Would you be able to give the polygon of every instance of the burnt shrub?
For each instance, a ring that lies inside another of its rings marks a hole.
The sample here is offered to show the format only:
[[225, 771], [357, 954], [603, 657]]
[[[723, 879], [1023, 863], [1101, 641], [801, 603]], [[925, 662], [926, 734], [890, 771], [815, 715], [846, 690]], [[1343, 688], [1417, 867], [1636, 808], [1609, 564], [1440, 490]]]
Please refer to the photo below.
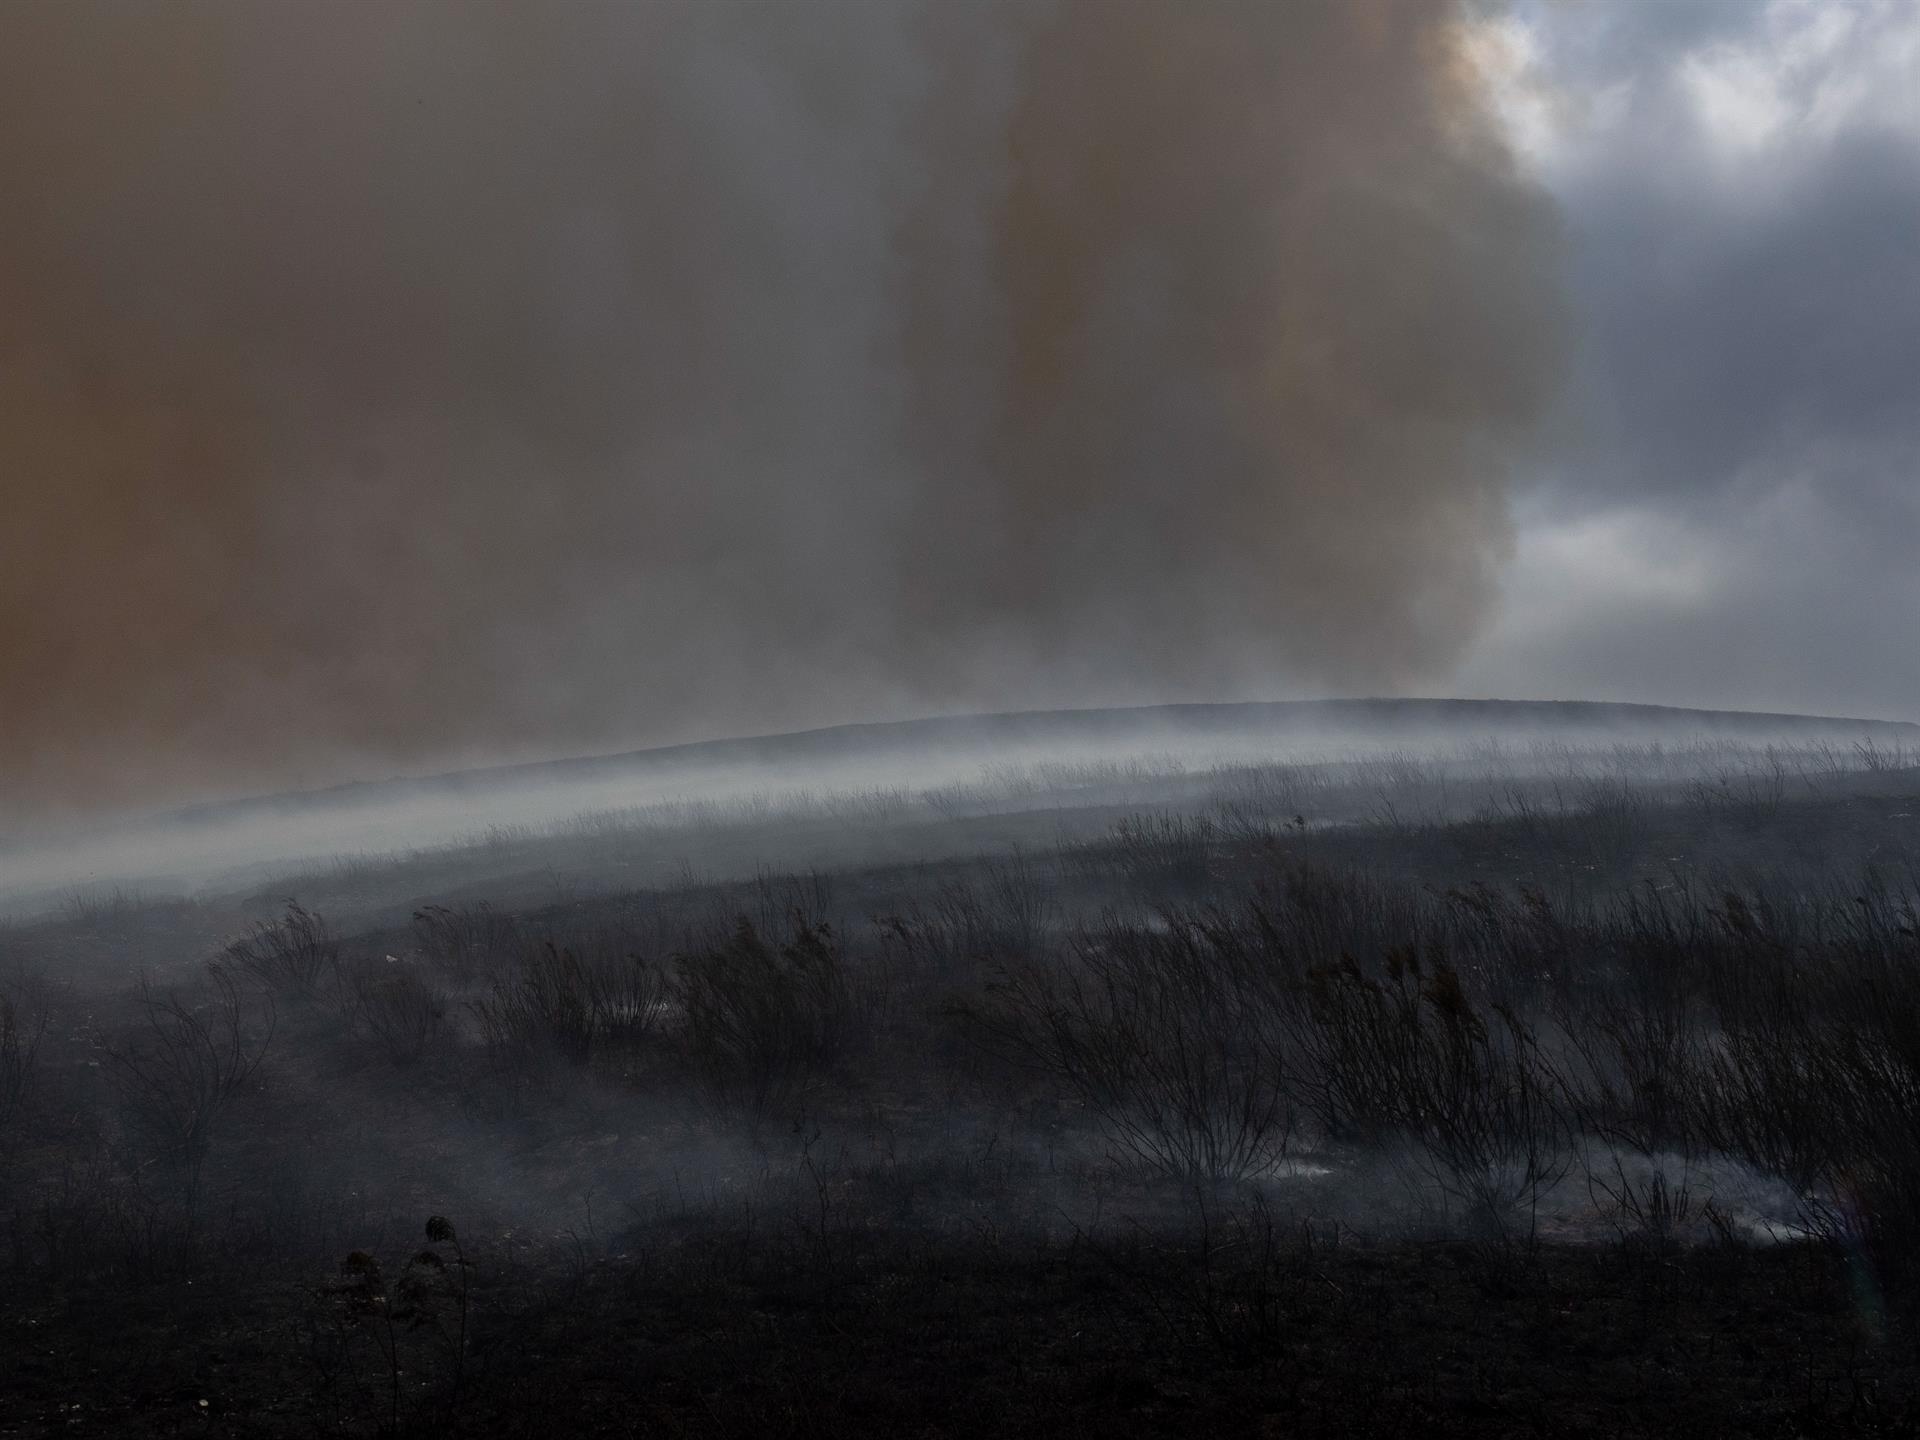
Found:
[[636, 1050], [654, 1028], [667, 995], [664, 977], [641, 957], [616, 949], [578, 950], [546, 941], [522, 953], [511, 973], [496, 980], [486, 995], [469, 1003], [488, 1051], [502, 1068], [519, 1069], [542, 1057], [556, 1057], [573, 1066], [586, 1066], [596, 1055], [615, 1049]]
[[241, 986], [225, 967], [209, 964], [206, 989], [197, 995], [159, 991], [143, 981], [138, 996], [139, 1021], [107, 1046], [109, 1074], [130, 1126], [167, 1161], [198, 1167], [220, 1114], [254, 1080], [272, 1035], [271, 1010], [263, 1028], [250, 1025]]
[[283, 915], [274, 920], [256, 924], [246, 936], [229, 944], [224, 955], [229, 964], [251, 974], [273, 991], [309, 997], [319, 994], [323, 986], [335, 979], [340, 960], [340, 942], [323, 918], [290, 899]]
[[412, 913], [412, 931], [417, 951], [457, 986], [470, 985], [520, 949], [523, 943], [519, 925], [513, 917], [497, 913], [488, 903], [457, 909], [442, 905], [428, 905]]
[[0, 1133], [4, 1133], [25, 1108], [31, 1088], [40, 1044], [49, 1023], [49, 1010], [44, 1002], [23, 987], [19, 995], [0, 993]]
[[1116, 1153], [1180, 1178], [1212, 1181], [1240, 1179], [1284, 1156], [1296, 1119], [1286, 1080], [1286, 1023], [1278, 991], [1242, 966], [1228, 963], [1216, 936], [1194, 917], [1172, 915], [1151, 930], [1112, 922], [1077, 937], [1062, 965], [1008, 968], [970, 1016], [985, 1038], [1065, 1088], [1089, 1111]]
[[341, 967], [341, 1005], [354, 1027], [373, 1038], [397, 1066], [417, 1062], [443, 1030], [447, 1007], [445, 996], [411, 967], [390, 957], [383, 960], [364, 960]]
[[681, 957], [676, 992], [684, 1010], [688, 1052], [695, 1068], [715, 1098], [757, 1114], [792, 1104], [848, 1051], [856, 1034], [856, 1001], [835, 933], [826, 923], [808, 923], [797, 914], [785, 941], [771, 943], [749, 919], [741, 916], [728, 938]]

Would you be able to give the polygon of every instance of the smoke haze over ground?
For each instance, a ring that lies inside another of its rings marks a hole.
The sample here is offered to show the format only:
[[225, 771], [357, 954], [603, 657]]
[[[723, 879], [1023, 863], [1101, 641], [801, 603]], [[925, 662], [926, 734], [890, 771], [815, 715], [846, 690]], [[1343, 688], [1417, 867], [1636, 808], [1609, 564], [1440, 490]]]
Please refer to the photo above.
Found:
[[1505, 493], [1517, 452], [1552, 392], [1557, 342], [1552, 215], [1512, 162], [1448, 6], [1204, 3], [437, 5], [21, 4], [0, 11], [0, 446], [9, 516], [0, 531], [0, 786], [6, 815], [324, 781], [407, 768], [943, 709], [1406, 685], [1443, 675], [1487, 615], [1510, 540]]

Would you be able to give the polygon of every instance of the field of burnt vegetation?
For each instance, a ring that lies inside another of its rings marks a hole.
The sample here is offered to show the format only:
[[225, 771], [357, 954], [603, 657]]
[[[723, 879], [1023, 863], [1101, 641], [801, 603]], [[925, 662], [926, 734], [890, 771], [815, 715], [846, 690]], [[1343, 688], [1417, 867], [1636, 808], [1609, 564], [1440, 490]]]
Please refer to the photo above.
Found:
[[89, 890], [0, 928], [0, 1434], [772, 1436], [1026, 1434], [1912, 1434], [1920, 1413], [1920, 779], [1915, 755], [1873, 741], [1767, 746], [1704, 740], [1664, 745], [1492, 745], [1205, 763], [1147, 758], [997, 767], [964, 782], [666, 803], [493, 832], [432, 850], [331, 859], [259, 884], [175, 896]]

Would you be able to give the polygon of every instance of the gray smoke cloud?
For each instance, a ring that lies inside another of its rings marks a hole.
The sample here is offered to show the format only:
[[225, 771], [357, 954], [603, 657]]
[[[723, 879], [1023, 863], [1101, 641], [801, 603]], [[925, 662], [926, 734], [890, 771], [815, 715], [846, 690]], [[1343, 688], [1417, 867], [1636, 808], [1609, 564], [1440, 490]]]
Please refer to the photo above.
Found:
[[922, 710], [1414, 684], [1442, 674], [1483, 620], [1509, 539], [1508, 478], [1555, 383], [1554, 217], [1514, 166], [1463, 37], [1470, 17], [1445, 5], [1132, 0], [537, 3], [246, 4], [84, 1], [0, 9], [0, 462], [8, 479], [0, 564], [0, 816]]

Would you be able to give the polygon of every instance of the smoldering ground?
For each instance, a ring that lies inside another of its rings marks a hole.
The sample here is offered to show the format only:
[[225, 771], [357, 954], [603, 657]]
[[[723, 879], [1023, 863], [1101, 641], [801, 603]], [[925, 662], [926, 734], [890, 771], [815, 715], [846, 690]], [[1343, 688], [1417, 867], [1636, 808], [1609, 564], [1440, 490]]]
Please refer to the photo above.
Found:
[[1475, 630], [1506, 544], [1506, 477], [1554, 375], [1553, 221], [1501, 145], [1449, 5], [1198, 3], [722, 3], [280, 6], [80, 2], [0, 13], [0, 313], [0, 447], [9, 507], [0, 547], [0, 819], [74, 806], [245, 792], [441, 764], [956, 708], [1170, 698], [1288, 686], [1392, 687], [1437, 674]]
[[[381, 856], [183, 897], [90, 894], [0, 927], [0, 1266], [18, 1355], [0, 1425], [102, 1434], [328, 1429], [349, 1435], [644, 1426], [722, 1434], [1056, 1431], [1062, 1414], [1137, 1434], [1198, 1416], [1232, 1428], [1290, 1408], [1306, 1433], [1479, 1432], [1485, 1406], [1653, 1435], [1683, 1412], [1711, 1434], [1831, 1428], [1920, 1396], [1910, 1337], [1920, 1285], [1919, 1165], [1911, 1123], [1919, 778], [1912, 727], [1556, 707], [1398, 706], [1420, 723], [1318, 759], [1276, 753], [1173, 756], [1028, 752], [974, 777], [675, 812], [636, 810], [432, 854]], [[1432, 744], [1435, 708], [1531, 715], [1531, 730], [1469, 730]]]

